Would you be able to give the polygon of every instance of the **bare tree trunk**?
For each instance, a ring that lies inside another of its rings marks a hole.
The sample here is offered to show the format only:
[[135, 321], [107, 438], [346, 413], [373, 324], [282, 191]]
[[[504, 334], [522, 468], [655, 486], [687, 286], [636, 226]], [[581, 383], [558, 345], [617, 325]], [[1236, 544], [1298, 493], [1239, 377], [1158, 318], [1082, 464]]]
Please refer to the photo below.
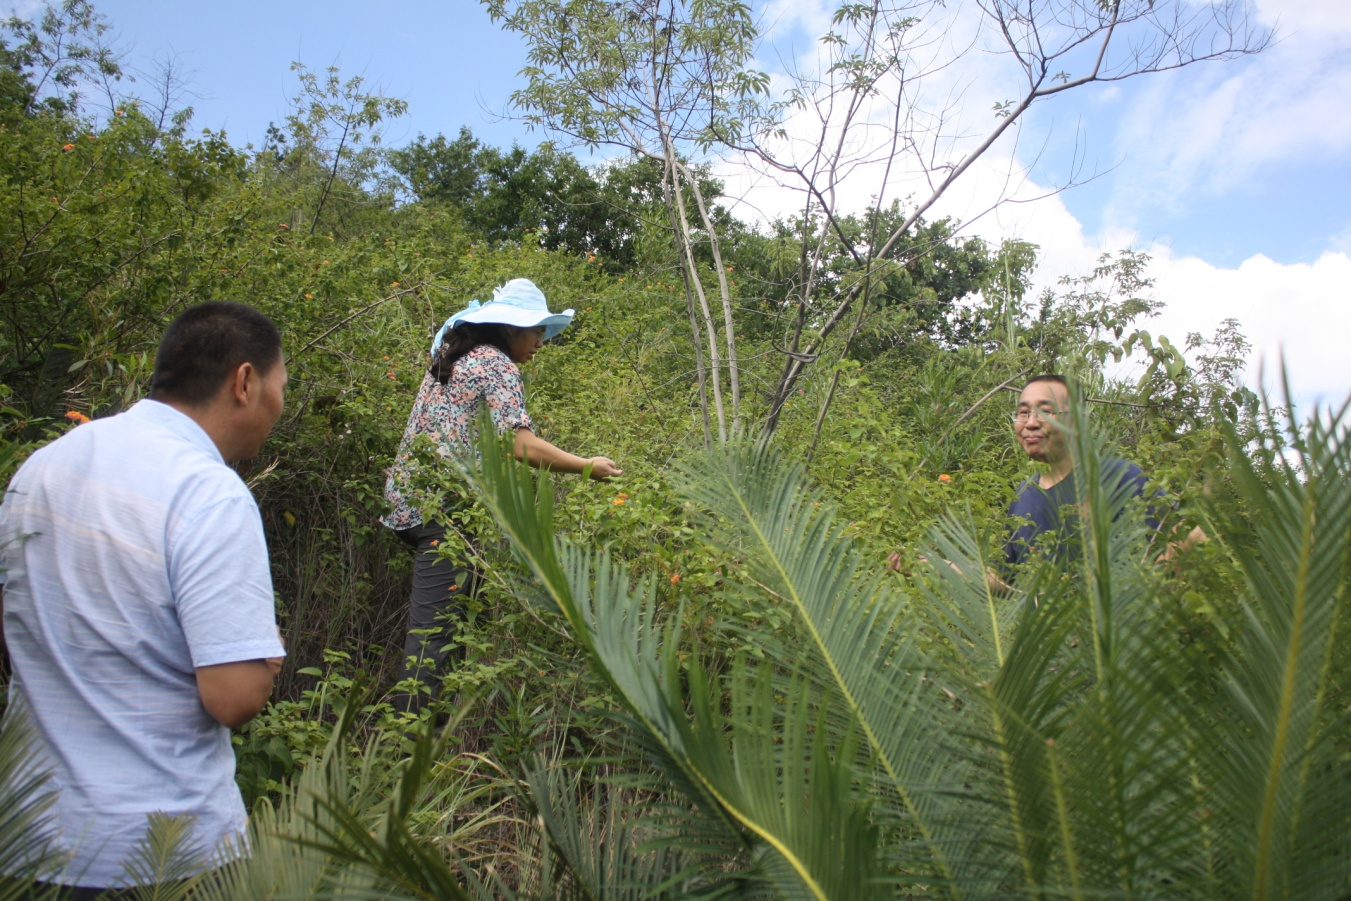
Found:
[[703, 225], [708, 236], [715, 269], [719, 282], [720, 298], [723, 310], [729, 384], [731, 394], [732, 426], [733, 433], [739, 433], [741, 424], [740, 386], [734, 319], [726, 268], [723, 262], [716, 228], [711, 218], [696, 177], [684, 165], [677, 162], [678, 168], [685, 176], [694, 196]]
[[721, 386], [721, 361], [717, 338], [717, 328], [713, 318], [694, 254], [690, 227], [685, 207], [679, 164], [675, 157], [674, 147], [668, 142], [663, 142], [670, 174], [671, 195], [677, 220], [678, 238], [680, 242], [687, 281], [687, 291], [692, 288], [699, 301], [709, 346], [709, 366], [712, 376], [714, 406], [718, 424], [719, 440], [725, 442], [728, 436], [726, 416], [723, 404]]
[[333, 155], [333, 162], [315, 210], [308, 234], [314, 235], [318, 221], [329, 195], [338, 171], [341, 159], [351, 128], [351, 115], [344, 117], [342, 131], [338, 146]]
[[[693, 301], [694, 296], [690, 268], [683, 264], [685, 256], [684, 232], [678, 221], [675, 202], [671, 196], [674, 173], [670, 157], [666, 156], [663, 188], [666, 193], [666, 207], [673, 232], [681, 242], [681, 271], [685, 284], [685, 298], [695, 358], [705, 447], [712, 447], [712, 439], [708, 397], [708, 369], [705, 363], [702, 346], [702, 335]], [[717, 388], [715, 371], [715, 393]], [[680, 188], [676, 182], [675, 191]], [[714, 343], [710, 337], [710, 345]]]
[[705, 448], [712, 447], [711, 424], [709, 414], [707, 383], [707, 372], [703, 357], [699, 327], [691, 295], [687, 284], [686, 297], [687, 312], [692, 334], [692, 342], [695, 355], [699, 392], [701, 416]]

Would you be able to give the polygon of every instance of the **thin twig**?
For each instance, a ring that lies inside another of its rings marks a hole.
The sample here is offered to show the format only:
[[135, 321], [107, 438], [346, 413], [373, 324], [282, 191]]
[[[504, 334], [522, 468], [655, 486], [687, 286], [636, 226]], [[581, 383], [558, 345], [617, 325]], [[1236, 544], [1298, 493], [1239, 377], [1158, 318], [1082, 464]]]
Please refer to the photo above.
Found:
[[941, 446], [956, 429], [971, 416], [986, 402], [1001, 390], [1008, 388], [1013, 383], [1025, 377], [1032, 369], [1027, 368], [1008, 379], [988, 392], [976, 402], [943, 433], [936, 446]]
[[[1152, 409], [1162, 406], [1158, 403], [1145, 404], [1134, 402], [1130, 402], [1097, 398], [1085, 398], [1084, 401], [1090, 403], [1121, 406], [1138, 409]], [[999, 387], [1014, 393], [1021, 393], [1021, 389], [1010, 387], [1006, 387], [1007, 383]]]
[[360, 316], [381, 305], [411, 293], [415, 293], [423, 285], [420, 283], [380, 299], [358, 310], [325, 331], [288, 357], [286, 362], [288, 366], [295, 357], [309, 350], [333, 333], [345, 326]]

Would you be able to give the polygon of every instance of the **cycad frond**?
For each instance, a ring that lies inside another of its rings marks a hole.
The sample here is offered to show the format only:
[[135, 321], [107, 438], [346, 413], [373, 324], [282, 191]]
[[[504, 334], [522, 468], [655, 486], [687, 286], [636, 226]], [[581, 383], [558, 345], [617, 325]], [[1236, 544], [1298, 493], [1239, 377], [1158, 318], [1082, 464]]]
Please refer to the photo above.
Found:
[[55, 846], [54, 825], [49, 813], [56, 796], [48, 784], [49, 776], [38, 767], [32, 748], [31, 727], [20, 706], [11, 706], [0, 725], [0, 874], [10, 874], [0, 877], [0, 901], [30, 897], [33, 880], [50, 879], [61, 867], [67, 858]]
[[134, 849], [131, 857], [123, 863], [123, 873], [128, 884], [137, 886], [128, 893], [138, 901], [180, 901], [191, 896], [202, 878], [200, 874], [206, 866], [205, 851], [193, 842], [194, 816], [171, 816], [161, 813], [151, 813], [148, 818], [147, 833]]
[[[1225, 880], [1253, 898], [1345, 897], [1349, 889], [1346, 860], [1351, 853], [1351, 792], [1335, 743], [1345, 730], [1328, 728], [1342, 719], [1338, 712], [1324, 710], [1335, 654], [1341, 650], [1351, 555], [1351, 448], [1343, 409], [1322, 421], [1316, 415], [1302, 432], [1291, 425], [1292, 442], [1301, 457], [1299, 470], [1285, 462], [1265, 466], [1246, 453], [1231, 430], [1235, 483], [1255, 526], [1255, 544], [1237, 559], [1248, 585], [1246, 629], [1239, 648], [1224, 668], [1225, 729], [1234, 738], [1210, 787]], [[1218, 511], [1214, 519], [1226, 536], [1242, 527]], [[1232, 534], [1235, 546], [1248, 535]]]
[[681, 860], [679, 848], [660, 840], [666, 833], [664, 818], [645, 808], [631, 806], [632, 793], [610, 784], [601, 784], [585, 789], [579, 776], [561, 766], [542, 765], [527, 776], [527, 784], [548, 839], [566, 866], [549, 897], [639, 901], [652, 898], [707, 898], [720, 896], [715, 886], [704, 886]]
[[681, 661], [677, 627], [660, 625], [651, 582], [632, 586], [627, 574], [604, 552], [583, 551], [555, 541], [552, 533], [551, 496], [547, 474], [536, 483], [528, 471], [509, 459], [495, 440], [480, 442], [482, 470], [469, 473], [518, 554], [556, 602], [597, 669], [629, 710], [636, 738], [671, 782], [706, 816], [705, 828], [722, 832], [722, 843], [733, 842], [761, 857], [761, 869], [787, 894], [818, 898], [859, 898], [874, 890], [876, 868], [874, 842], [831, 844], [839, 840], [857, 838], [870, 827], [848, 778], [830, 776], [848, 765], [833, 753], [828, 733], [817, 734], [809, 718], [777, 718], [768, 671], [753, 678], [742, 664], [730, 678], [732, 712], [724, 716], [722, 686], [695, 659]]
[[[275, 805], [262, 801], [251, 814], [247, 844], [237, 860], [212, 874], [196, 887], [192, 897], [207, 901], [226, 901], [241, 898], [310, 899], [469, 899], [456, 868], [440, 841], [411, 833], [409, 820], [435, 763], [444, 757], [446, 738], [423, 734], [414, 743], [412, 756], [396, 771], [377, 770], [377, 762], [389, 758], [376, 737], [360, 755], [352, 753], [352, 733], [365, 696], [359, 684], [343, 708], [342, 716], [323, 752], [311, 761]], [[465, 874], [473, 887], [476, 883], [472, 874]]]
[[801, 467], [787, 464], [765, 443], [739, 442], [716, 448], [686, 466], [683, 492], [716, 514], [727, 528], [721, 539], [730, 556], [745, 558], [750, 577], [797, 613], [811, 653], [797, 664], [817, 670], [817, 679], [846, 714], [841, 722], [859, 731], [878, 770], [882, 792], [896, 797], [906, 840], [894, 844], [892, 865], [923, 883], [956, 885], [952, 858], [965, 858], [971, 836], [945, 830], [946, 787], [963, 780], [951, 771], [950, 756], [934, 736], [945, 731], [943, 706], [932, 698], [936, 690], [907, 619], [907, 611], [888, 581], [872, 573], [846, 536], [833, 506], [807, 484]]

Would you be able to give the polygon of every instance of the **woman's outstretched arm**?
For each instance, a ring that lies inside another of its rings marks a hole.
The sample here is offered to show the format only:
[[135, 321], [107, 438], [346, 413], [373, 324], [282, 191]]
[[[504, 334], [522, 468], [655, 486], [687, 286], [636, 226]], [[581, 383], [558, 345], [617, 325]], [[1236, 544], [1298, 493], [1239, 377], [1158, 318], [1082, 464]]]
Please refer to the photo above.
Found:
[[622, 470], [611, 459], [601, 456], [585, 458], [566, 452], [534, 434], [529, 428], [516, 429], [513, 452], [516, 458], [534, 467], [559, 472], [580, 474], [589, 466], [591, 479], [602, 480], [622, 474]]

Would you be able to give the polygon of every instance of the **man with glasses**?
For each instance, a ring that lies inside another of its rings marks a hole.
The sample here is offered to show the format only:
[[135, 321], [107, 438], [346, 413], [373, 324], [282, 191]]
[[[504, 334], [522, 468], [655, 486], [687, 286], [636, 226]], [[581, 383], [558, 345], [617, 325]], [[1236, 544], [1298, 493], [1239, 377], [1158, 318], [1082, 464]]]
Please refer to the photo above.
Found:
[[[1007, 591], [1015, 568], [1026, 560], [1040, 534], [1050, 531], [1064, 532], [1065, 524], [1061, 512], [1063, 508], [1077, 506], [1079, 498], [1074, 469], [1074, 461], [1061, 426], [1069, 408], [1069, 390], [1064, 378], [1057, 375], [1041, 375], [1030, 380], [1022, 391], [1012, 419], [1016, 442], [1030, 458], [1049, 467], [1044, 473], [1023, 483], [1008, 511], [1013, 525], [1005, 547], [1000, 573], [989, 573], [991, 588]], [[1126, 460], [1103, 460], [1103, 473], [1115, 478], [1118, 485], [1128, 487], [1133, 497], [1143, 496], [1147, 479], [1140, 467]], [[1196, 526], [1182, 541], [1168, 543], [1159, 559], [1165, 561], [1207, 539], [1204, 531]], [[1152, 511], [1145, 521], [1156, 531], [1161, 527]], [[1063, 554], [1063, 548], [1055, 548], [1052, 553]]]
[[[1062, 427], [1070, 407], [1069, 389], [1064, 377], [1049, 374], [1034, 377], [1024, 386], [1012, 417], [1015, 440], [1028, 457], [1047, 466], [1046, 471], [1024, 482], [1009, 509], [1010, 528], [998, 569], [987, 571], [987, 581], [992, 592], [1006, 593], [1012, 590], [1011, 583], [1018, 567], [1026, 561], [1036, 546], [1038, 537], [1047, 532], [1063, 532], [1067, 524], [1062, 516], [1062, 508], [1077, 506], [1080, 500], [1076, 482], [1074, 461]], [[1127, 486], [1135, 498], [1143, 495], [1147, 479], [1139, 467], [1127, 460], [1103, 460], [1104, 472], [1116, 478], [1118, 485]], [[1169, 560], [1207, 538], [1198, 526], [1181, 542], [1169, 543], [1159, 559]], [[1041, 550], [1061, 557], [1065, 552], [1064, 544]], [[900, 554], [893, 554], [887, 563], [891, 569], [900, 569]], [[1151, 514], [1146, 520], [1157, 531], [1160, 523]]]
[[[1059, 424], [1068, 413], [1070, 399], [1066, 379], [1057, 375], [1041, 375], [1030, 380], [1023, 390], [1012, 418], [1015, 438], [1020, 447], [1031, 459], [1048, 467], [1046, 471], [1024, 482], [1008, 511], [1014, 526], [1004, 547], [1002, 574], [1006, 579], [1014, 569], [1026, 560], [1038, 536], [1047, 531], [1063, 531], [1061, 508], [1077, 505], [1079, 501], [1073, 459]], [[1133, 497], [1142, 496], [1147, 478], [1138, 466], [1123, 460], [1106, 460], [1103, 469], [1116, 476], [1119, 484], [1129, 485]], [[1155, 529], [1159, 524], [1151, 518], [1150, 523]]]

